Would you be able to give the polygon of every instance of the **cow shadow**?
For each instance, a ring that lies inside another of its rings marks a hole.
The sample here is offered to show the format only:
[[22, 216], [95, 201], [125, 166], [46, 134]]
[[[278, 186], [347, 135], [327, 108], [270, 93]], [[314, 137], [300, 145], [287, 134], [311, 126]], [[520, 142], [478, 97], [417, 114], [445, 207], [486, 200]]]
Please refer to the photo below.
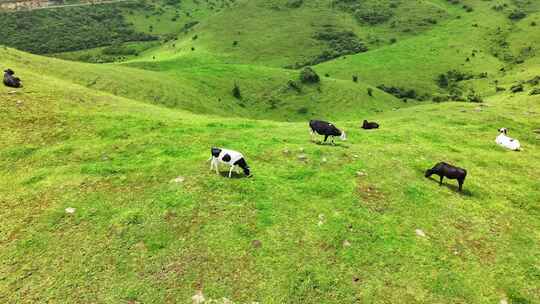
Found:
[[[461, 195], [471, 197], [473, 196], [472, 192], [466, 189], [463, 189], [460, 193], [459, 188], [460, 187], [456, 184], [453, 184], [446, 182], [450, 179], [445, 178], [445, 180], [443, 180], [443, 184], [440, 186], [443, 186]], [[436, 178], [432, 177], [426, 178], [427, 179], [431, 180], [430, 181], [439, 185], [439, 180], [438, 176]], [[455, 180], [451, 180], [449, 181], [453, 181]]]
[[322, 146], [327, 146], [339, 148], [345, 149], [349, 149], [349, 146], [343, 144], [337, 143], [334, 144], [330, 143], [327, 142], [327, 143], [320, 141], [311, 141], [317, 145]]
[[[237, 173], [233, 171], [231, 177], [231, 179], [238, 179], [249, 178], [249, 177], [242, 173]], [[225, 178], [229, 178], [229, 171], [220, 171], [219, 174], [220, 176]]]

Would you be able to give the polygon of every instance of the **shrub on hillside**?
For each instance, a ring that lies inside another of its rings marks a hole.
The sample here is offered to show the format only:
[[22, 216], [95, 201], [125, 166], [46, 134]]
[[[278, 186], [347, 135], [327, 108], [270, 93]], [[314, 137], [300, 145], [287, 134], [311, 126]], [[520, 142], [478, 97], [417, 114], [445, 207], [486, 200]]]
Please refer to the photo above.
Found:
[[288, 0], [287, 4], [286, 5], [287, 7], [292, 8], [298, 8], [302, 6], [303, 4], [303, 0]]
[[524, 90], [524, 88], [523, 84], [519, 83], [520, 84], [512, 85], [510, 89], [512, 93], [516, 93], [525, 91]]
[[475, 103], [482, 103], [483, 101], [482, 97], [478, 94], [476, 93], [474, 89], [472, 89], [469, 92], [468, 96], [467, 94], [467, 101]]
[[300, 94], [301, 91], [301, 86], [298, 82], [293, 80], [289, 80], [287, 84], [287, 86], [288, 88], [293, 90]]
[[318, 74], [310, 67], [306, 67], [301, 71], [300, 75], [300, 79], [302, 83], [307, 83], [311, 84], [318, 83], [320, 82], [320, 78]]
[[233, 97], [238, 98], [236, 99], [240, 99], [242, 98], [241, 91], [239, 85], [235, 82], [234, 86], [232, 90], [232, 93]]
[[376, 25], [384, 23], [390, 19], [393, 15], [393, 12], [389, 9], [382, 6], [374, 6], [376, 7], [363, 8], [357, 9], [354, 14], [355, 18], [362, 23], [366, 23], [370, 25]]
[[418, 99], [418, 95], [416, 91], [413, 89], [407, 89], [398, 87], [388, 86], [382, 84], [376, 87], [396, 97], [401, 99], [405, 98], [412, 99]]
[[313, 38], [326, 44], [328, 49], [316, 57], [304, 63], [298, 63], [292, 67], [297, 68], [314, 65], [346, 55], [366, 52], [368, 49], [353, 31], [340, 31], [330, 27], [326, 27], [314, 34]]
[[526, 17], [527, 15], [524, 11], [518, 10], [513, 10], [508, 16], [509, 19], [516, 21], [520, 20]]
[[532, 91], [528, 94], [532, 96], [535, 95], [540, 95], [540, 88], [536, 88], [532, 90]]
[[373, 89], [371, 88], [367, 88], [367, 92], [368, 96], [372, 97], [373, 95]]
[[447, 88], [451, 87], [455, 83], [467, 80], [473, 79], [474, 75], [456, 70], [451, 70], [443, 74], [441, 74], [437, 77], [436, 81], [439, 87], [443, 88]]

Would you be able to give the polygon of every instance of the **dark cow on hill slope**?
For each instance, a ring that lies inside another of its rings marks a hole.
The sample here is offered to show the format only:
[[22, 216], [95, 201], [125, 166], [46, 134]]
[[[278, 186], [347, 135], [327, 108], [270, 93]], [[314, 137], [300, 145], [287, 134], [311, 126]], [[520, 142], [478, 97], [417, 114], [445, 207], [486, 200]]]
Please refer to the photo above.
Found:
[[10, 69], [8, 69], [3, 72], [5, 73], [4, 75], [3, 82], [5, 86], [15, 88], [21, 88], [22, 86], [21, 80], [17, 77], [14, 76], [14, 71]]
[[310, 125], [312, 138], [317, 134], [325, 136], [324, 141], [325, 143], [330, 136], [332, 144], [334, 144], [334, 138], [339, 136], [341, 140], [346, 140], [346, 132], [342, 131], [336, 127], [331, 123], [325, 121], [315, 120], [311, 120], [309, 124]]

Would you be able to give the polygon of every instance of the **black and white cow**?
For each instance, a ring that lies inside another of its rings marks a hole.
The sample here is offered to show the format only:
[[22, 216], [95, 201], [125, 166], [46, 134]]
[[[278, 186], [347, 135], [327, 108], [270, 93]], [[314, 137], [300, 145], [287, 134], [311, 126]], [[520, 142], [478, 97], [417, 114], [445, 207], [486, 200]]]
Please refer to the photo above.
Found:
[[228, 175], [231, 179], [233, 169], [237, 168], [241, 168], [247, 177], [251, 177], [251, 173], [250, 169], [245, 160], [244, 156], [240, 153], [236, 151], [225, 149], [212, 147], [211, 151], [212, 157], [208, 160], [211, 161], [210, 171], [211, 170], [215, 169], [216, 174], [219, 174], [219, 164], [222, 163], [226, 164], [230, 166], [229, 174]]
[[317, 134], [325, 136], [324, 141], [325, 143], [330, 136], [333, 144], [334, 144], [334, 137], [339, 136], [341, 140], [346, 140], [346, 133], [340, 130], [331, 123], [324, 121], [315, 120], [311, 120], [309, 124], [311, 129], [312, 141], [314, 136]]
[[463, 184], [467, 175], [467, 171], [466, 170], [449, 164], [444, 162], [437, 163], [432, 169], [428, 169], [425, 174], [425, 177], [429, 178], [434, 174], [439, 176], [440, 180], [439, 184], [442, 185], [443, 179], [445, 177], [452, 179], [457, 179], [459, 186], [459, 191], [462, 191]]
[[21, 80], [17, 77], [14, 76], [14, 71], [10, 69], [8, 69], [3, 72], [5, 73], [4, 75], [3, 82], [5, 86], [10, 87], [17, 88], [21, 88], [22, 86]]

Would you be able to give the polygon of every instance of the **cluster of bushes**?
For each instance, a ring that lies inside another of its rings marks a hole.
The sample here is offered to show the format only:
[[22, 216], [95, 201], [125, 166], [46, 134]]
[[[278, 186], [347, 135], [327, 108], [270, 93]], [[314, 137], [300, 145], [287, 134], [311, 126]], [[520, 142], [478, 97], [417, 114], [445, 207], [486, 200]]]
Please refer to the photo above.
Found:
[[135, 31], [131, 25], [126, 22], [118, 5], [95, 5], [97, 6], [74, 7], [57, 9], [11, 12], [0, 13], [0, 44], [39, 54], [55, 53], [80, 50], [110, 45], [117, 43], [133, 41], [144, 41], [157, 40], [159, 37]]
[[409, 89], [398, 87], [391, 86], [387, 86], [383, 84], [379, 85], [377, 88], [398, 98], [403, 99], [416, 99], [420, 100], [424, 98], [419, 98], [419, 96], [415, 90], [413, 89]]
[[329, 26], [325, 26], [322, 30], [315, 33], [313, 38], [326, 44], [328, 48], [319, 55], [305, 62], [300, 62], [288, 67], [297, 68], [314, 65], [334, 59], [345, 55], [354, 54], [365, 52], [369, 49], [362, 42], [354, 32], [350, 31], [343, 31], [337, 30]]
[[114, 44], [114, 45], [107, 47], [102, 50], [103, 55], [116, 56], [138, 56], [139, 54], [137, 50], [133, 48], [131, 48], [118, 44]]
[[439, 87], [444, 88], [450, 88], [457, 83], [462, 81], [469, 80], [474, 78], [474, 75], [469, 73], [463, 72], [456, 70], [451, 70], [443, 74], [441, 74], [437, 77], [436, 81]]
[[303, 4], [303, 0], [288, 0], [287, 4], [286, 5], [287, 7], [292, 8], [298, 8], [302, 6]]
[[398, 2], [389, 2], [381, 3], [381, 1], [363, 1], [341, 0], [334, 0], [332, 3], [333, 6], [336, 6], [346, 11], [351, 12], [358, 22], [371, 25], [376, 25], [384, 23], [391, 19], [393, 17], [394, 13], [393, 9], [398, 6]]

